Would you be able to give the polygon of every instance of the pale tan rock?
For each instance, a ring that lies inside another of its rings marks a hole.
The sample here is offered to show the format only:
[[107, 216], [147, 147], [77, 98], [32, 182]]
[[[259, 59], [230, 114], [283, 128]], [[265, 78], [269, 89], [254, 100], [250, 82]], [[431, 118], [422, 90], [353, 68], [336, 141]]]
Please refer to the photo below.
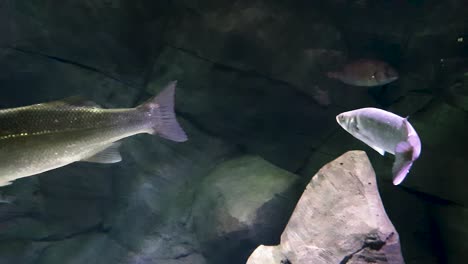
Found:
[[[388, 218], [381, 201], [377, 187], [375, 173], [364, 151], [350, 151], [326, 165], [314, 176], [301, 197], [288, 224], [281, 237], [281, 244], [275, 247], [259, 247], [248, 260], [248, 264], [290, 263], [299, 264], [312, 263], [316, 264], [349, 263], [391, 263], [395, 264], [404, 263], [401, 253], [398, 234]], [[280, 256], [279, 260], [271, 256]]]
[[287, 258], [279, 249], [279, 247], [275, 246], [267, 246], [261, 245], [255, 250], [249, 258], [248, 263], [266, 263], [264, 264], [271, 263], [286, 263], [287, 259]]

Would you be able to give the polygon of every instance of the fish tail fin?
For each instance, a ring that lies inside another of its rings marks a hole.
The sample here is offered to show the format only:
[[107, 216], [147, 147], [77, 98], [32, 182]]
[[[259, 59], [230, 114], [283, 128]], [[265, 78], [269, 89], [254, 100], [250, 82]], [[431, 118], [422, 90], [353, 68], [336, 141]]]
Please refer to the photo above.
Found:
[[156, 134], [167, 139], [178, 142], [183, 142], [188, 139], [186, 134], [176, 119], [174, 108], [175, 89], [178, 81], [172, 81], [158, 95], [138, 107], [138, 109], [143, 110], [148, 117], [149, 117], [152, 131], [149, 133]]
[[407, 141], [400, 142], [396, 147], [395, 152], [395, 161], [392, 168], [393, 180], [393, 185], [399, 185], [405, 178], [407, 174], [412, 166], [414, 160], [416, 160], [419, 156], [420, 148], [420, 144], [418, 139], [414, 137], [409, 137]]

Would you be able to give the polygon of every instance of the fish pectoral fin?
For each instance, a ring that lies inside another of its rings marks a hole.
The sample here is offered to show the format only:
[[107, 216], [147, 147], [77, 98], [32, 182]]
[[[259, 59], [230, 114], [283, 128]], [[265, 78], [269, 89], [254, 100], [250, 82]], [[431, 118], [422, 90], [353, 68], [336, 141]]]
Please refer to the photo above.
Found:
[[108, 147], [92, 156], [82, 160], [84, 162], [100, 163], [104, 164], [115, 163], [120, 162], [122, 159], [118, 149], [121, 144], [119, 143], [113, 143]]
[[413, 163], [413, 146], [408, 142], [404, 141], [397, 144], [395, 151], [395, 160], [392, 169], [393, 180], [393, 184], [396, 185], [400, 184], [405, 178], [411, 167]]
[[376, 151], [383, 156], [385, 154], [385, 150], [383, 150], [383, 149], [373, 145], [368, 145]]

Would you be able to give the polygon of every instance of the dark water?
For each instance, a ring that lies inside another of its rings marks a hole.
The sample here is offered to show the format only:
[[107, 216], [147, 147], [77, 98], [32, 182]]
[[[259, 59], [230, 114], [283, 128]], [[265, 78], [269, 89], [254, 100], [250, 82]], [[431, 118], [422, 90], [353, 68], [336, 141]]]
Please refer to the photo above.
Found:
[[[0, 190], [6, 202], [0, 205], [0, 263], [168, 263], [173, 264], [244, 263], [258, 245], [276, 245], [307, 183], [320, 168], [350, 150], [365, 150], [376, 173], [382, 202], [400, 237], [401, 250], [406, 263], [463, 263], [468, 255], [468, 195], [466, 191], [468, 110], [468, 3], [462, 0], [440, 1], [409, 0], [251, 1], [162, 1], [140, 0], [45, 1], [1, 0], [0, 5], [0, 107], [9, 108], [79, 95], [108, 108], [133, 107], [159, 92], [170, 80], [178, 80], [175, 108], [178, 119], [190, 138], [186, 143], [174, 143], [152, 135], [137, 135], [124, 140], [121, 149], [123, 161], [115, 164], [76, 163], [31, 177], [20, 179]], [[422, 140], [422, 152], [402, 186], [392, 186], [391, 179], [392, 155], [382, 156], [341, 129], [334, 118], [338, 113], [364, 107], [378, 107], [408, 118]], [[346, 64], [362, 59], [385, 62], [398, 72], [399, 79], [383, 86], [366, 87], [350, 85], [327, 77], [327, 72], [340, 70]], [[320, 224], [303, 219], [306, 224], [322, 231]], [[348, 219], [350, 227], [358, 220]]]

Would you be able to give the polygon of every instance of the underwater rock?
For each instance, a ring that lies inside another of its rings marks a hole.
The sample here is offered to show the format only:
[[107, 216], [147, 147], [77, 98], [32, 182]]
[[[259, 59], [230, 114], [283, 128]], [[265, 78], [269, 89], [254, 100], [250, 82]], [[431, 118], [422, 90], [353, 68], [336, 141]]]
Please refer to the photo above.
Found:
[[[209, 62], [187, 53], [173, 48], [167, 48], [161, 54], [154, 66], [154, 70], [147, 88], [148, 92], [155, 94], [159, 93], [167, 80], [178, 80], [177, 101], [176, 109], [178, 117], [182, 117], [196, 124], [207, 132], [237, 146], [243, 151], [261, 156], [266, 160], [289, 171], [295, 172], [310, 154], [310, 150], [317, 147], [335, 126], [334, 116], [337, 110], [332, 107], [326, 109], [314, 103], [313, 99], [298, 92], [283, 83], [273, 81], [263, 77], [237, 71], [233, 69]], [[321, 129], [317, 129], [316, 124], [320, 124]]]
[[50, 246], [50, 243], [44, 242], [37, 242], [31, 243], [30, 241], [22, 240], [16, 240], [12, 241], [8, 241], [8, 243], [4, 243], [0, 244], [0, 263], [5, 264], [13, 263], [30, 264], [35, 264], [39, 263], [38, 259], [45, 249]]
[[157, 51], [157, 46], [161, 45], [162, 31], [162, 22], [164, 18], [163, 7], [167, 5], [160, 1], [142, 0], [132, 1], [100, 1], [60, 2], [59, 12], [55, 1], [38, 2], [6, 0], [0, 4], [1, 9], [0, 14], [4, 13], [9, 15], [0, 18], [5, 30], [1, 33], [8, 35], [6, 43], [0, 43], [25, 51], [34, 56], [46, 55], [45, 59], [60, 62], [68, 61], [78, 67], [89, 66], [88, 70], [101, 72], [115, 77], [125, 82], [142, 84], [145, 70], [152, 61], [152, 57]]
[[129, 254], [123, 263], [173, 263], [202, 264], [206, 263], [200, 252], [199, 244], [189, 225], [193, 204], [197, 191], [197, 187], [200, 183], [218, 163], [222, 162], [226, 156], [230, 156], [233, 150], [229, 145], [217, 138], [209, 136], [204, 133], [185, 120], [181, 119], [182, 125], [191, 139], [183, 144], [175, 144], [166, 140], [150, 136], [135, 137], [123, 144], [122, 154], [127, 153], [123, 158], [121, 165], [114, 173], [112, 178], [113, 196], [114, 200], [104, 220], [104, 226], [111, 227], [108, 234], [122, 246], [127, 249]]
[[465, 69], [465, 71], [462, 77], [462, 80], [456, 82], [449, 87], [447, 93], [447, 102], [453, 106], [458, 108], [463, 111], [468, 112], [468, 69]]
[[[208, 1], [199, 1], [195, 4], [184, 1], [179, 4], [179, 16], [173, 17], [171, 23], [174, 29], [168, 33], [167, 41], [174, 47], [203, 59], [236, 71], [246, 73], [253, 76], [265, 77], [278, 83], [289, 83], [287, 89], [296, 90], [314, 97], [320, 96], [314, 87], [323, 79], [323, 69], [330, 67], [344, 58], [346, 49], [339, 30], [335, 25], [326, 22], [329, 18], [316, 8], [309, 8], [303, 13], [294, 11], [298, 7], [296, 2], [274, 2], [262, 0], [252, 1], [240, 1], [234, 2], [222, 1], [215, 4]], [[343, 91], [327, 85], [327, 89], [332, 90], [342, 96]]]
[[404, 262], [401, 252], [398, 234], [388, 217], [382, 204], [377, 187], [375, 175], [371, 164], [364, 151], [350, 151], [324, 166], [311, 180], [299, 201], [281, 237], [281, 243], [273, 249], [265, 247], [259, 247], [250, 257], [248, 264], [256, 264], [279, 263], [270, 261], [279, 258], [284, 263], [312, 263], [316, 264], [345, 263], [390, 263], [399, 264]]
[[137, 104], [138, 96], [140, 92], [134, 87], [127, 86], [119, 80], [113, 78], [97, 72], [88, 70], [68, 63], [64, 63], [33, 55], [9, 50], [7, 54], [2, 58], [0, 58], [0, 67], [3, 69], [0, 73], [0, 79], [4, 88], [0, 104], [0, 108], [9, 108], [51, 101], [73, 96], [79, 96], [95, 102], [105, 108], [122, 107], [131, 107]]
[[95, 233], [93, 234], [87, 234], [60, 241], [50, 243], [37, 258], [36, 263], [65, 263], [76, 264], [87, 263], [91, 264], [106, 263], [121, 263], [128, 251], [106, 234]]
[[[330, 60], [333, 55], [322, 56], [322, 61], [311, 59], [303, 55], [313, 47], [325, 51], [343, 47], [339, 30], [330, 23], [324, 23], [324, 14], [317, 10], [311, 9], [303, 14], [294, 11], [296, 3], [274, 3], [263, 0], [258, 0], [254, 2], [244, 1], [231, 2], [227, 1], [221, 1], [215, 4], [202, 1], [192, 4], [186, 1], [179, 4], [180, 16], [171, 18], [174, 30], [168, 33], [168, 42], [175, 46], [192, 52], [207, 60], [231, 66], [240, 70], [251, 70], [279, 78], [292, 77], [293, 83], [300, 82], [300, 77], [306, 77], [305, 66], [309, 66], [309, 70], [325, 60]], [[281, 50], [281, 54], [276, 53]]]
[[213, 263], [241, 263], [246, 261], [249, 253], [259, 244], [275, 244], [284, 227], [293, 208], [294, 202], [298, 197], [298, 177], [269, 163], [257, 156], [241, 156], [224, 162], [217, 166], [211, 174], [204, 179], [198, 192], [192, 210], [193, 228], [204, 250], [204, 255], [210, 258]]
[[270, 246], [260, 245], [249, 258], [247, 264], [286, 264], [290, 263], [287, 257], [278, 248], [278, 246]]

